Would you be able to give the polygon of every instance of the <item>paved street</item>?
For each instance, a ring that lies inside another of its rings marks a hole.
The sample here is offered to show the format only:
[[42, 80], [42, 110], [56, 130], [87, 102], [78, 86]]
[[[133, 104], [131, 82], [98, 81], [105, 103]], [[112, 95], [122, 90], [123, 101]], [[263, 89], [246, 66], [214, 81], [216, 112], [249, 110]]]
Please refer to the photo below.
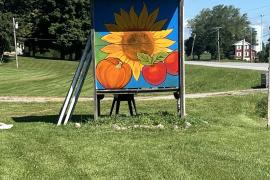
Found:
[[245, 69], [256, 70], [263, 71], [267, 71], [268, 69], [268, 63], [249, 63], [231, 62], [217, 62], [199, 61], [186, 61], [186, 64], [193, 65], [197, 65], [213, 67], [230, 68]]

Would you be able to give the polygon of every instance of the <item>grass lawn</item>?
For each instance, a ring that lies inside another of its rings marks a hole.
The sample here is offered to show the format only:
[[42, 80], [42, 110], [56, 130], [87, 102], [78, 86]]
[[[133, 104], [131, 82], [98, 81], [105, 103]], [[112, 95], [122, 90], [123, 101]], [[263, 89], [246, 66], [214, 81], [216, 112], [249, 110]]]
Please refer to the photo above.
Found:
[[[28, 58], [20, 57], [20, 69], [17, 71], [14, 60], [6, 64], [0, 65], [0, 95], [3, 96], [11, 95], [20, 96], [65, 96], [70, 84], [78, 62], [60, 61]], [[260, 72], [258, 71], [231, 69], [225, 69], [187, 65], [186, 83], [187, 93], [213, 92], [234, 90], [249, 89], [260, 85]], [[82, 92], [82, 96], [92, 96], [93, 86], [92, 81], [93, 77], [90, 71]]]
[[[103, 117], [97, 122], [91, 121], [92, 116], [84, 116], [91, 113], [93, 103], [79, 103], [76, 112], [77, 116], [73, 117], [74, 122], [83, 122], [81, 129], [76, 129], [73, 122], [65, 127], [56, 127], [50, 122], [55, 122], [61, 105], [57, 103], [40, 104], [0, 103], [0, 117], [2, 122], [11, 123], [15, 125], [13, 129], [0, 132], [0, 173], [0, 179], [127, 179], [269, 179], [270, 175], [270, 133], [265, 127], [265, 121], [255, 114], [257, 104], [264, 95], [259, 94], [239, 97], [224, 97], [201, 99], [188, 99], [187, 104], [188, 116], [186, 120], [192, 124], [191, 128], [174, 130], [173, 125], [177, 124], [182, 128], [182, 121], [175, 116], [175, 101], [136, 102], [141, 115], [132, 118], [125, 115], [114, 118]], [[116, 124], [125, 127], [137, 124], [160, 124], [166, 125], [164, 130], [131, 129], [118, 131], [111, 128], [111, 124]], [[105, 110], [102, 114], [107, 114], [110, 104], [106, 101], [103, 106]], [[127, 113], [127, 109], [123, 105], [122, 113]], [[86, 118], [91, 122], [85, 122]]]

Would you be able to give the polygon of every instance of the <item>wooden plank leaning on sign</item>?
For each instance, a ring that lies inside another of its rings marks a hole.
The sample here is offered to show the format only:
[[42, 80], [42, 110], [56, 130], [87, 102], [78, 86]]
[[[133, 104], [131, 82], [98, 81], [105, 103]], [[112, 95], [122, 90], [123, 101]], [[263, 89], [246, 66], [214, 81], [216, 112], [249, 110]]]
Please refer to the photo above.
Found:
[[68, 92], [63, 105], [61, 109], [60, 114], [57, 125], [59, 125], [58, 126], [62, 124], [64, 117], [65, 119], [64, 123], [66, 124], [73, 112], [75, 106], [78, 100], [79, 95], [88, 70], [92, 60], [92, 57], [91, 36], [89, 36], [85, 49], [72, 81], [71, 85]]

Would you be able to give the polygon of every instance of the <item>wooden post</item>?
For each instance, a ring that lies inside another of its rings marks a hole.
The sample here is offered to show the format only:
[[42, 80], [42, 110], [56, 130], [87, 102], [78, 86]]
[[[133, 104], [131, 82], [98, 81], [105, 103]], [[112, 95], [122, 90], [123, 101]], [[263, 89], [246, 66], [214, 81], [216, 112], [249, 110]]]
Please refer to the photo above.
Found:
[[179, 114], [181, 118], [184, 118], [186, 116], [185, 99], [185, 57], [184, 32], [184, 0], [180, 0], [179, 9], [180, 13], [179, 14], [179, 18], [180, 26], [179, 35], [180, 41], [179, 39], [180, 57], [180, 71], [179, 75], [180, 81], [180, 86], [179, 90], [180, 97], [178, 100], [178, 109], [180, 106], [180, 109]]
[[99, 115], [99, 111], [101, 111], [98, 109], [99, 103], [98, 105], [97, 89], [96, 85], [97, 81], [96, 76], [96, 67], [95, 50], [95, 36], [94, 19], [94, 0], [91, 0], [91, 5], [90, 9], [91, 15], [91, 33], [92, 45], [93, 49], [92, 51], [93, 69], [94, 81], [93, 79], [94, 87], [94, 104], [93, 108], [94, 112], [94, 119], [95, 121], [98, 120]]

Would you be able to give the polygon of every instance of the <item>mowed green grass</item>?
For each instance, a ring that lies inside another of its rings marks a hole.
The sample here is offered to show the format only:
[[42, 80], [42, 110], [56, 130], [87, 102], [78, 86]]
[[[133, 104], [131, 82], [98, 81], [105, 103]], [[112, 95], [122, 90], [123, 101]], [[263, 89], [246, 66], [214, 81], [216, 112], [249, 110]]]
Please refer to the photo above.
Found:
[[[78, 62], [60, 61], [49, 60], [20, 57], [19, 59], [20, 63], [20, 67], [17, 71], [14, 61], [0, 66], [0, 95], [3, 96], [65, 96], [72, 80], [73, 75], [76, 69]], [[225, 69], [186, 65], [186, 85], [187, 93], [215, 92], [220, 91], [224, 91], [248, 89], [259, 86], [260, 84], [260, 72], [258, 71], [231, 69]], [[93, 76], [91, 67], [82, 92], [82, 96], [93, 96]]]
[[[0, 163], [0, 179], [269, 179], [270, 173], [270, 132], [266, 129], [265, 120], [255, 115], [257, 104], [261, 98], [267, 98], [263, 95], [250, 95], [237, 97], [224, 97], [201, 99], [188, 99], [187, 104], [188, 115], [186, 120], [193, 125], [185, 131], [182, 127], [183, 121], [178, 118], [175, 113], [175, 101], [162, 101], [137, 102], [140, 115], [136, 117], [128, 117], [126, 105], [121, 110], [122, 116], [110, 118], [105, 116], [96, 122], [92, 122], [92, 117], [87, 115], [92, 113], [93, 103], [79, 103], [72, 123], [65, 127], [57, 127], [51, 122], [56, 122], [57, 117], [61, 104], [57, 103], [38, 104], [18, 103], [0, 103], [0, 115], [1, 121], [14, 124], [14, 129], [0, 132], [0, 150], [1, 154]], [[132, 129], [118, 131], [111, 128], [112, 123], [123, 127], [132, 126], [138, 124], [155, 125], [160, 123], [166, 126], [164, 130]], [[102, 102], [103, 115], [107, 115], [111, 102]], [[74, 122], [82, 122], [82, 128], [78, 129], [74, 128]], [[173, 127], [176, 123], [181, 128], [174, 131]]]

